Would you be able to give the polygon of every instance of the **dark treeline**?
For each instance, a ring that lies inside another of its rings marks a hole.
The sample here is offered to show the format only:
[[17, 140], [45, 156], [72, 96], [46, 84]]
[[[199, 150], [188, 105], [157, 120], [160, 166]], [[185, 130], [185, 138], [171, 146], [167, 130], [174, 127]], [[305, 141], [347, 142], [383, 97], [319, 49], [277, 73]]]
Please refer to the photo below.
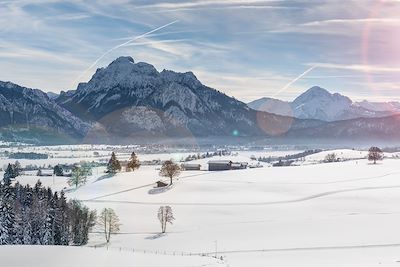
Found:
[[202, 154], [198, 153], [198, 154], [189, 155], [183, 160], [186, 162], [199, 159], [210, 158], [216, 156], [224, 156], [231, 155], [231, 152], [226, 150], [218, 150], [220, 151], [211, 152], [207, 152]]
[[8, 158], [13, 159], [48, 159], [48, 155], [46, 154], [37, 153], [31, 152], [15, 152], [17, 153], [13, 153], [9, 154]]
[[59, 194], [56, 191], [54, 194], [50, 188], [44, 188], [39, 180], [33, 188], [28, 185], [22, 186], [18, 182], [12, 185], [10, 181], [6, 179], [3, 183], [0, 183], [0, 245], [9, 245], [13, 244], [20, 245], [83, 245], [88, 242], [88, 234], [90, 230], [95, 224], [96, 216], [95, 212], [90, 210], [75, 200], [67, 202], [63, 192]]
[[[318, 153], [322, 151], [323, 150], [317, 149], [313, 150], [308, 150], [300, 153], [289, 155], [278, 157], [271, 157], [273, 156], [265, 157], [260, 157], [259, 156], [258, 161], [271, 163], [272, 162], [278, 161], [280, 162], [290, 160], [294, 160], [306, 157], [306, 156]], [[284, 165], [279, 165], [282, 166]]]

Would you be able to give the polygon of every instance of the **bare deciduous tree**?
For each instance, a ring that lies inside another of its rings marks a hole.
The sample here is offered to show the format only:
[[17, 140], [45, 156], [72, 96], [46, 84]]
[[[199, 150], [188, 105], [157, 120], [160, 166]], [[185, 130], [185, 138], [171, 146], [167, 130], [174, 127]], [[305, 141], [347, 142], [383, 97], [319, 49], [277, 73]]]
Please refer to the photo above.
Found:
[[383, 158], [383, 153], [381, 149], [377, 147], [371, 147], [369, 150], [368, 156], [368, 160], [374, 162], [375, 165], [376, 163], [377, 160], [382, 160]]
[[330, 153], [326, 155], [324, 161], [327, 162], [333, 162], [337, 161], [337, 157], [335, 153]]
[[166, 177], [170, 178], [170, 184], [171, 186], [173, 182], [173, 178], [179, 176], [181, 169], [179, 165], [170, 160], [168, 160], [163, 163], [163, 164], [160, 171], [160, 176]]
[[165, 233], [166, 231], [166, 227], [167, 223], [173, 224], [173, 220], [175, 220], [174, 216], [173, 215], [172, 208], [169, 206], [161, 206], [158, 211], [158, 218], [161, 224], [162, 233]]
[[104, 208], [98, 218], [98, 220], [97, 224], [101, 231], [105, 232], [104, 233], [107, 244], [110, 242], [111, 234], [114, 234], [119, 232], [120, 228], [119, 228], [121, 224], [119, 223], [119, 219], [114, 210], [110, 208]]

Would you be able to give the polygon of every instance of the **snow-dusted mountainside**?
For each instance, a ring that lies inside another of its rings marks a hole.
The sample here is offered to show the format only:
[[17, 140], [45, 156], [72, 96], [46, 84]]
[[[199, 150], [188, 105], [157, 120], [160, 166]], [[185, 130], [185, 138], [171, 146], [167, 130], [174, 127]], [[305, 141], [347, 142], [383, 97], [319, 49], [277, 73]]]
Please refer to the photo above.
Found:
[[80, 138], [85, 135], [89, 127], [89, 125], [73, 115], [68, 111], [58, 105], [55, 101], [51, 99], [43, 92], [37, 89], [31, 89], [19, 86], [10, 82], [0, 82], [0, 126], [2, 134], [9, 133], [13, 130], [23, 130], [26, 135], [34, 136], [34, 132], [40, 130], [44, 131], [48, 134], [52, 133], [71, 137]]
[[130, 135], [171, 136], [191, 135], [198, 136], [229, 136], [234, 132], [243, 135], [265, 135], [257, 123], [257, 112], [251, 109], [247, 105], [216, 90], [203, 85], [192, 72], [181, 73], [165, 70], [159, 72], [151, 65], [143, 62], [135, 63], [131, 57], [120, 57], [104, 68], [98, 69], [89, 82], [80, 84], [76, 91], [71, 91], [61, 94], [57, 101], [62, 106], [81, 118], [99, 122], [103, 130], [109, 134], [129, 137]]
[[357, 118], [363, 118], [380, 117], [389, 115], [390, 114], [369, 110], [357, 105], [354, 105], [351, 99], [338, 93], [333, 94], [322, 88], [315, 86], [306, 91], [294, 100], [291, 104], [294, 116], [298, 118], [308, 119], [312, 118], [327, 121], [333, 121]]
[[280, 115], [287, 116], [293, 116], [293, 113], [289, 102], [284, 101], [277, 99], [265, 97], [258, 99], [248, 103], [248, 106], [254, 110], [263, 111]]
[[392, 103], [376, 103], [364, 101], [365, 102], [354, 102], [349, 98], [338, 93], [332, 93], [318, 86], [314, 86], [299, 96], [292, 102], [286, 102], [275, 99], [263, 98], [249, 103], [248, 106], [257, 110], [265, 111], [281, 115], [285, 115], [292, 114], [294, 117], [302, 119], [314, 119], [326, 121], [334, 121], [361, 118], [372, 118], [389, 116], [399, 112], [400, 110], [400, 103], [397, 107], [396, 102]]
[[365, 101], [357, 102], [353, 103], [358, 106], [362, 107], [369, 110], [381, 112], [387, 112], [400, 113], [400, 102], [393, 101], [387, 102], [372, 102], [364, 100]]
[[[399, 115], [386, 111], [386, 106], [375, 103], [354, 103], [348, 98], [339, 94], [332, 94], [322, 88], [314, 87], [298, 97], [292, 103], [270, 99], [263, 99], [252, 103], [253, 109], [241, 102], [201, 83], [192, 72], [180, 73], [167, 70], [157, 71], [152, 65], [140, 62], [136, 64], [131, 57], [120, 57], [104, 68], [98, 69], [89, 82], [80, 84], [76, 90], [63, 92], [54, 100], [41, 90], [24, 88], [11, 83], [0, 82], [0, 130], [1, 138], [13, 137], [16, 131], [31, 140], [40, 139], [50, 142], [49, 136], [56, 134], [70, 138], [75, 141], [88, 143], [99, 142], [128, 143], [173, 138], [191, 140], [205, 137], [210, 139], [217, 138], [227, 140], [227, 137], [238, 136], [253, 138], [267, 138], [271, 137], [288, 138], [297, 140], [321, 138], [338, 138], [350, 140], [357, 138], [377, 138], [400, 139]], [[374, 105], [374, 110], [364, 108], [368, 105]], [[387, 104], [396, 108], [395, 103]]]

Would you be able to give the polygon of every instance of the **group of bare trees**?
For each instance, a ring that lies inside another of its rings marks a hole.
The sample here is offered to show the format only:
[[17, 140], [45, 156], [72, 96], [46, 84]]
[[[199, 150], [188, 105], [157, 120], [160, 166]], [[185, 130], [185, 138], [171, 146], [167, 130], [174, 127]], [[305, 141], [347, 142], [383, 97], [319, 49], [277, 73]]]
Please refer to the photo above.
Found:
[[[109, 244], [111, 239], [111, 234], [117, 234], [120, 230], [121, 222], [120, 224], [119, 218], [113, 209], [109, 208], [104, 208], [100, 214], [97, 218], [97, 227], [104, 235], [106, 243]], [[175, 220], [171, 206], [161, 206], [158, 211], [157, 216], [160, 222], [161, 226], [161, 232], [164, 233], [166, 232], [167, 224], [173, 224], [174, 219]]]
[[111, 238], [111, 234], [115, 234], [119, 232], [120, 230], [120, 225], [119, 218], [116, 214], [114, 210], [110, 208], [104, 208], [101, 213], [98, 217], [97, 224], [100, 230], [104, 233], [106, 242], [107, 244], [109, 243]]
[[164, 233], [166, 232], [167, 223], [168, 223], [172, 224], [175, 219], [173, 215], [172, 208], [169, 206], [161, 206], [158, 211], [158, 218], [161, 224], [161, 228], [163, 234]]

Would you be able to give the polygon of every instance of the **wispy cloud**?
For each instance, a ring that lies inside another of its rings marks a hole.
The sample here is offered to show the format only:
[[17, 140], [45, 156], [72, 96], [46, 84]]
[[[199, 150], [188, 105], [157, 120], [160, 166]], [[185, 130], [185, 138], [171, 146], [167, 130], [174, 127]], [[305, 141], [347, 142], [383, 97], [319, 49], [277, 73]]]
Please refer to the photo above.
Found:
[[400, 18], [352, 18], [350, 19], [338, 19], [322, 20], [312, 21], [304, 23], [298, 24], [288, 25], [275, 29], [271, 30], [267, 30], [264, 32], [277, 33], [301, 33], [305, 34], [328, 35], [340, 35], [357, 36], [362, 34], [362, 29], [366, 27], [367, 25], [377, 27], [400, 27]]
[[[204, 83], [245, 101], [264, 96], [273, 96], [278, 90], [280, 98], [291, 99], [301, 91], [314, 85], [361, 94], [361, 88], [365, 88], [364, 95], [368, 95], [371, 82], [364, 77], [373, 77], [373, 82], [399, 84], [400, 39], [396, 38], [400, 33], [400, 1], [356, 0], [346, 1], [346, 5], [339, 1], [235, 0], [193, 0], [189, 1], [163, 0], [130, 1], [78, 0], [69, 1], [55, 0], [0, 0], [0, 67], [1, 79], [20, 81], [25, 85], [49, 90], [74, 89], [70, 82], [79, 75], [79, 81], [90, 79], [96, 58], [111, 48], [130, 42], [105, 55], [95, 66], [104, 66], [120, 55], [130, 55], [137, 61], [145, 61], [161, 69], [165, 68], [180, 71], [194, 71]], [[132, 38], [166, 23], [177, 19], [181, 21], [170, 28], [149, 34], [131, 43]], [[313, 67], [312, 74], [308, 73], [293, 82], [294, 77]], [[82, 71], [93, 65], [83, 76]], [[365, 36], [366, 28], [369, 34]]]
[[355, 64], [344, 64], [322, 63], [308, 63], [307, 66], [311, 66], [320, 68], [331, 69], [348, 70], [362, 72], [384, 73], [396, 73], [400, 72], [400, 67], [382, 66], [375, 65]]
[[156, 3], [139, 6], [141, 8], [147, 8], [170, 9], [175, 9], [173, 10], [192, 8], [200, 7], [231, 6], [240, 6], [244, 7], [247, 5], [253, 5], [251, 6], [258, 5], [267, 4], [271, 6], [280, 2], [284, 2], [281, 0], [202, 0], [198, 1], [174, 2], [168, 2]]
[[301, 79], [310, 72], [318, 66], [314, 65], [308, 69], [292, 80], [288, 83], [282, 88], [272, 95], [275, 96], [276, 96], [288, 89], [291, 86], [299, 80]]
[[107, 55], [117, 49], [128, 45], [135, 41], [140, 39], [150, 34], [172, 25], [178, 22], [178, 20], [176, 20], [169, 23], [163, 25], [152, 30], [137, 36], [132, 37], [132, 38], [125, 42], [117, 45], [111, 48], [98, 57], [85, 71], [74, 80], [73, 84], [77, 84], [75, 83], [80, 80], [83, 76], [85, 76], [87, 72], [97, 65], [97, 63]]

